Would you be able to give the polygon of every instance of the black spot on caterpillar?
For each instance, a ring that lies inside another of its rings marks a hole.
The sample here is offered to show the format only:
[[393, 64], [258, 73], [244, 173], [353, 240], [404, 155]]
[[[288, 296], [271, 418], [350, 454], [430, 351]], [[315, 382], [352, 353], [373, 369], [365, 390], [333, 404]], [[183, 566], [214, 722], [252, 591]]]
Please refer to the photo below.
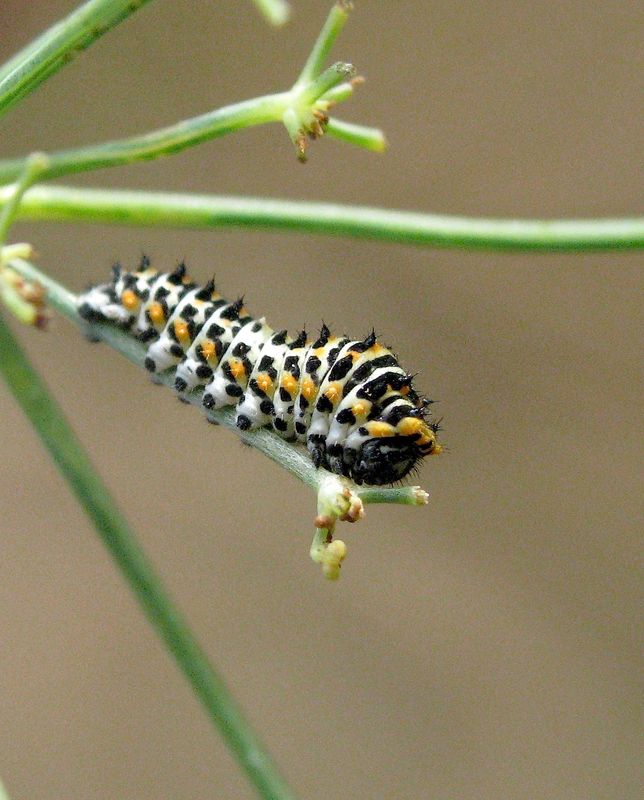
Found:
[[145, 256], [137, 270], [129, 272], [115, 265], [109, 282], [92, 287], [78, 297], [78, 311], [86, 321], [111, 321], [149, 345], [144, 364], [151, 373], [174, 370], [176, 392], [181, 394], [203, 386], [203, 405], [207, 410], [235, 404], [237, 425], [244, 430], [270, 425], [283, 439], [305, 443], [314, 464], [362, 483], [381, 485], [397, 482], [410, 472], [424, 456], [441, 452], [436, 440], [437, 424], [429, 422], [428, 400], [418, 395], [412, 384], [412, 377], [401, 368], [395, 356], [377, 341], [374, 331], [361, 341], [333, 335], [325, 324], [316, 340], [310, 341], [304, 331], [292, 338], [284, 331], [273, 332], [264, 319], [252, 319], [240, 299], [230, 303], [216, 292], [213, 280], [201, 287], [189, 280], [184, 263], [168, 274], [154, 270]]

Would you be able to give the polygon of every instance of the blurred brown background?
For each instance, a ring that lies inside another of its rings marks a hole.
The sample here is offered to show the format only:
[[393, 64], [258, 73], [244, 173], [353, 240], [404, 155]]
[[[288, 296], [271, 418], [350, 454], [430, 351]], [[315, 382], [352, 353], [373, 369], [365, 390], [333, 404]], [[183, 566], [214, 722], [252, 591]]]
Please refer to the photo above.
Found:
[[[160, 267], [184, 258], [201, 281], [215, 271], [225, 294], [246, 293], [249, 307], [279, 326], [330, 324], [359, 335], [374, 325], [438, 405], [451, 453], [424, 466], [419, 480], [432, 493], [428, 508], [370, 507], [364, 523], [341, 531], [350, 551], [340, 583], [328, 584], [308, 558], [315, 502], [311, 492], [225, 431], [214, 429], [107, 348], [89, 346], [67, 322], [55, 318], [49, 332], [16, 331], [65, 409], [168, 585], [273, 754], [303, 798], [532, 798], [632, 798], [637, 794], [638, 541], [640, 436], [638, 341], [641, 254], [531, 255], [434, 250], [284, 233], [166, 231], [80, 225], [22, 224], [12, 234], [37, 246], [42, 266], [75, 290], [102, 278], [117, 257], [131, 266], [144, 249]], [[555, 217], [631, 215], [641, 211], [636, 66], [642, 19], [636, 2], [360, 2], [332, 55], [355, 62], [369, 81], [339, 116], [385, 128], [391, 148], [381, 157], [326, 140], [314, 145], [307, 167], [298, 164], [280, 126], [248, 130], [162, 161], [78, 177], [75, 184], [331, 200], [458, 214]], [[0, 773], [13, 799], [248, 798], [254, 795], [218, 738], [5, 388], [0, 386], [1, 671], [0, 675]], [[291, 25], [273, 31], [247, 2], [196, 3], [156, 0], [90, 49], [2, 120], [3, 155], [83, 144], [145, 131], [225, 104], [291, 85], [330, 4], [295, 0]], [[71, 2], [6, 0], [0, 7], [1, 50], [4, 58], [75, 5]]]

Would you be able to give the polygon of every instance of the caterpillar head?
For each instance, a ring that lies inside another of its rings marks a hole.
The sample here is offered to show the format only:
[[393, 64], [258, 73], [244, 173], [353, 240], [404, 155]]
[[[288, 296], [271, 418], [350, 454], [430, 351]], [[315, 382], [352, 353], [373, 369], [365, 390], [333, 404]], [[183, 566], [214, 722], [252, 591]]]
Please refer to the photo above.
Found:
[[407, 417], [398, 424], [394, 435], [381, 435], [383, 431], [373, 426], [376, 435], [366, 439], [359, 450], [352, 468], [352, 479], [359, 484], [384, 485], [398, 482], [408, 474], [424, 456], [440, 454], [442, 447], [436, 440], [436, 433], [433, 427], [416, 418]]
[[352, 470], [353, 479], [357, 484], [385, 485], [397, 482], [406, 476], [414, 467], [421, 456], [417, 446], [406, 437], [393, 437], [385, 439], [369, 439], [362, 447], [358, 454]]

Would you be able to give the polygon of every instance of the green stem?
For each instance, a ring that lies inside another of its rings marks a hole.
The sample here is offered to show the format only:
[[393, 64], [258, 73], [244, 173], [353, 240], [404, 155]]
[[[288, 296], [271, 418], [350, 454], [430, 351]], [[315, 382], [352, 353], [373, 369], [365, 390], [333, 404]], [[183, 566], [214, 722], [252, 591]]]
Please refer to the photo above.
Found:
[[10, 390], [28, 418], [116, 562], [147, 615], [194, 689], [215, 725], [257, 790], [260, 797], [283, 800], [293, 797], [270, 758], [242, 715], [222, 680], [197, 642], [184, 619], [169, 597], [129, 527], [94, 468], [59, 406], [27, 359], [4, 320], [0, 317], [0, 372], [4, 377]]
[[300, 102], [306, 106], [311, 105], [319, 98], [331, 91], [341, 83], [350, 80], [355, 77], [356, 73], [355, 67], [351, 64], [341, 62], [337, 62], [329, 67], [321, 74], [315, 78], [300, 91]]
[[[292, 111], [296, 114], [300, 127], [311, 118], [321, 95], [332, 90], [355, 73], [350, 64], [337, 63], [320, 75], [316, 72], [304, 81], [305, 70], [291, 90], [259, 97], [214, 110], [206, 113], [142, 135], [49, 153], [49, 166], [38, 176], [43, 180], [98, 169], [123, 165], [176, 153], [205, 141], [223, 136], [240, 129], [283, 120], [285, 115]], [[0, 161], [0, 184], [13, 181], [24, 172], [26, 159], [18, 158]], [[327, 30], [328, 47], [341, 28], [334, 24], [331, 39]], [[316, 56], [313, 63], [318, 64], [318, 56], [327, 54], [328, 48], [322, 53], [317, 53], [320, 38], [312, 51]], [[336, 6], [331, 13], [329, 19], [346, 14]], [[345, 99], [351, 95], [344, 90], [337, 96]], [[360, 142], [357, 136], [352, 140]]]
[[[202, 229], [229, 227], [302, 231], [427, 246], [474, 248], [496, 250], [577, 251], [640, 249], [644, 247], [644, 218], [568, 220], [536, 220], [472, 218], [326, 203], [284, 201], [268, 198], [250, 198], [119, 190], [104, 190], [46, 186], [36, 186], [25, 193], [17, 219], [61, 221], [144, 226], [169, 226]], [[8, 201], [10, 190], [0, 188], [0, 203]]]
[[[338, 64], [331, 67], [309, 86], [299, 90], [267, 95], [230, 105], [143, 135], [49, 153], [49, 165], [39, 176], [40, 181], [71, 174], [133, 163], [176, 153], [205, 141], [220, 137], [241, 129], [283, 120], [285, 112], [295, 109], [300, 112], [313, 104], [319, 96], [353, 73], [351, 65]], [[24, 172], [26, 158], [0, 160], [0, 184], [14, 180]], [[383, 135], [375, 129], [361, 128], [364, 133], [362, 137], [342, 136], [345, 140], [376, 150], [381, 148], [372, 146], [371, 141]]]
[[384, 133], [380, 130], [340, 120], [336, 117], [331, 117], [324, 131], [329, 135], [353, 145], [376, 152], [381, 152], [385, 150], [387, 145], [386, 139]]
[[337, 37], [343, 28], [348, 18], [348, 2], [338, 2], [332, 8], [299, 76], [294, 88], [298, 86], [304, 86], [319, 75]]
[[358, 490], [357, 494], [365, 505], [370, 504], [396, 504], [421, 505], [425, 501], [420, 499], [419, 495], [425, 494], [422, 490], [414, 491], [410, 491], [410, 486], [400, 486], [388, 490], [386, 494], [376, 487], [365, 487]]
[[352, 96], [355, 89], [355, 86], [363, 82], [360, 77], [354, 77], [349, 81], [341, 83], [333, 87], [322, 95], [319, 99], [329, 105], [345, 102], [347, 100]]
[[[50, 165], [39, 177], [44, 180], [70, 174], [132, 163], [178, 152], [207, 140], [220, 137], [243, 128], [280, 121], [290, 99], [290, 93], [281, 93], [256, 98], [212, 111], [207, 113], [143, 135], [89, 146], [54, 152], [49, 154]], [[24, 170], [25, 158], [0, 160], [0, 184], [14, 179]]]
[[141, 7], [150, 0], [88, 0], [64, 19], [54, 25], [16, 54], [0, 68], [0, 115], [32, 91], [41, 83], [70, 61], [80, 52]]
[[48, 166], [48, 160], [46, 155], [41, 153], [34, 153], [26, 159], [25, 166], [22, 174], [11, 189], [10, 195], [8, 200], [0, 210], [0, 248], [4, 245], [8, 231], [15, 217], [20, 205], [23, 196], [26, 191], [38, 178]]

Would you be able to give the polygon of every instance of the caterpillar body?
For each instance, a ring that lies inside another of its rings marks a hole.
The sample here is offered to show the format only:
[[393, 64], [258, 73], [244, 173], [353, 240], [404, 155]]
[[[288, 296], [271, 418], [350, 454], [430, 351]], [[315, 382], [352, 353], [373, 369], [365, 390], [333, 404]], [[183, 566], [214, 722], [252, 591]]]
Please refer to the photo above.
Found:
[[203, 405], [209, 410], [236, 405], [236, 424], [243, 430], [270, 425], [284, 439], [305, 443], [314, 464], [362, 483], [381, 485], [397, 482], [410, 472], [424, 456], [441, 452], [436, 437], [438, 424], [429, 421], [429, 401], [413, 390], [412, 377], [401, 368], [392, 352], [377, 341], [374, 331], [362, 340], [333, 335], [325, 324], [312, 342], [304, 331], [291, 338], [286, 330], [274, 331], [263, 318], [255, 319], [245, 309], [242, 298], [229, 303], [215, 289], [213, 280], [201, 287], [190, 280], [183, 262], [169, 274], [156, 271], [145, 256], [135, 272], [113, 267], [111, 281], [91, 287], [78, 297], [78, 311], [85, 320], [114, 323], [148, 344], [145, 365], [152, 374], [174, 369], [176, 391], [181, 394], [203, 387]]

